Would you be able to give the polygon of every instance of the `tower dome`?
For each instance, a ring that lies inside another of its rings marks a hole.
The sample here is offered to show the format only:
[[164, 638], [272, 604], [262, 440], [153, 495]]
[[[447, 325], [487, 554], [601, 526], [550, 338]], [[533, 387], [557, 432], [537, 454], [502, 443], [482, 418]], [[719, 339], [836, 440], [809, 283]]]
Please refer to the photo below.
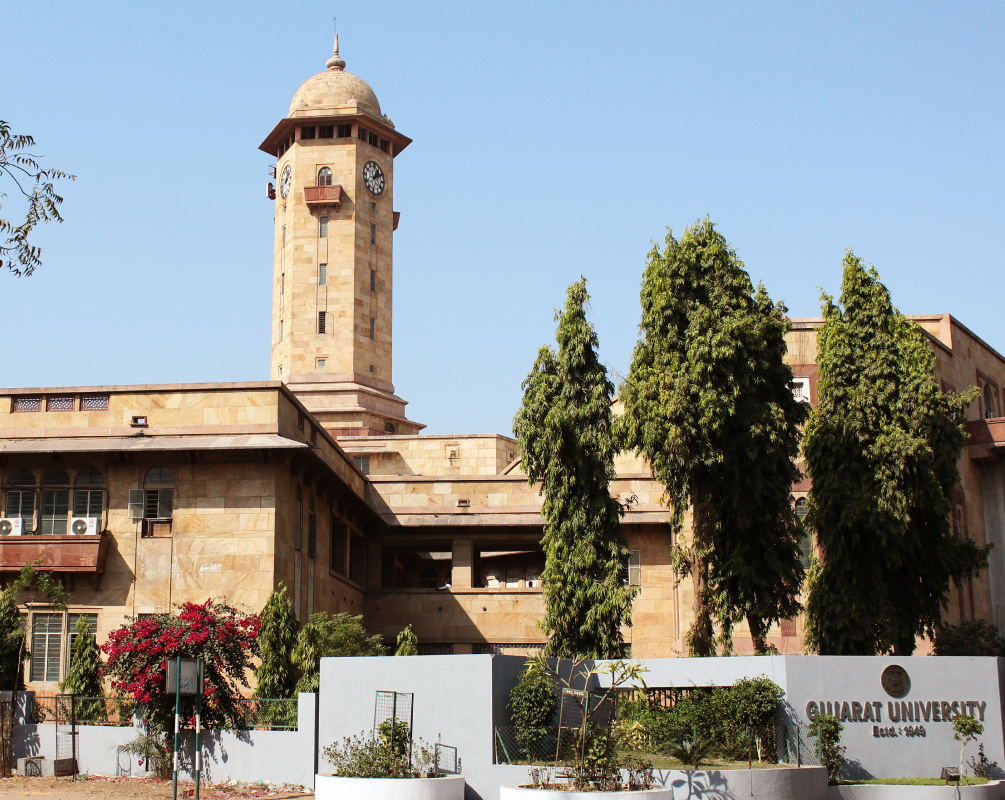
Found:
[[363, 80], [357, 76], [344, 70], [345, 63], [339, 55], [338, 37], [336, 33], [332, 57], [326, 62], [327, 70], [311, 77], [300, 86], [292, 100], [289, 113], [289, 117], [298, 117], [328, 115], [335, 109], [356, 109], [380, 119], [382, 116], [378, 100], [370, 86]]

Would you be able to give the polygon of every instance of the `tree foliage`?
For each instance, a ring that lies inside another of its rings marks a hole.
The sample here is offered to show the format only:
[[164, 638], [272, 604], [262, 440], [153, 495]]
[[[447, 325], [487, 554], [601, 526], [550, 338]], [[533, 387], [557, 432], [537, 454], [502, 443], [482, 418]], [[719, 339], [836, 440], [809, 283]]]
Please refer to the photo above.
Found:
[[294, 696], [297, 680], [296, 669], [293, 662], [292, 654], [297, 642], [300, 626], [285, 584], [281, 582], [278, 589], [271, 593], [260, 616], [261, 626], [258, 642], [261, 652], [262, 663], [255, 671], [257, 685], [254, 696], [262, 698], [289, 698]]
[[66, 593], [62, 584], [50, 573], [37, 570], [40, 560], [23, 566], [17, 577], [0, 594], [0, 690], [24, 690], [23, 664], [31, 656], [27, 646], [25, 623], [17, 604], [20, 597], [25, 594], [29, 603], [41, 597], [51, 606], [58, 610], [65, 610]]
[[411, 656], [418, 655], [418, 638], [410, 624], [397, 634], [395, 656]]
[[[59, 209], [64, 199], [54, 191], [54, 181], [61, 179], [76, 180], [74, 176], [56, 168], [42, 169], [39, 163], [39, 157], [28, 150], [36, 145], [32, 136], [12, 133], [9, 123], [0, 120], [0, 179], [7, 179], [28, 204], [24, 221], [19, 224], [0, 216], [0, 234], [6, 237], [0, 245], [0, 270], [6, 268], [18, 276], [31, 274], [41, 263], [41, 248], [30, 243], [29, 238], [35, 226], [53, 221], [63, 222]], [[7, 196], [6, 192], [0, 191], [0, 198]]]
[[319, 688], [321, 659], [327, 657], [381, 656], [386, 652], [379, 635], [368, 637], [362, 623], [362, 615], [355, 616], [342, 612], [329, 616], [325, 611], [311, 616], [310, 620], [301, 629], [291, 658], [302, 674], [296, 686], [297, 692], [317, 692]]
[[954, 625], [948, 624], [940, 625], [936, 630], [933, 646], [934, 656], [982, 656], [1001, 657], [1005, 656], [1005, 644], [996, 626], [984, 620], [964, 621]]
[[85, 617], [81, 615], [77, 620], [75, 627], [76, 636], [74, 642], [68, 670], [65, 678], [59, 685], [60, 693], [72, 694], [94, 698], [103, 696], [103, 689], [100, 673], [101, 669], [100, 654], [96, 640]]
[[[792, 371], [784, 364], [785, 305], [773, 303], [761, 286], [755, 291], [742, 263], [708, 218], [686, 229], [680, 241], [668, 232], [663, 250], [656, 244], [650, 253], [641, 291], [642, 319], [628, 377], [619, 390], [626, 411], [617, 424], [622, 445], [644, 457], [665, 489], [674, 540], [674, 565], [679, 578], [692, 577], [694, 622], [686, 637], [691, 655], [715, 655], [714, 620], [720, 622], [723, 649], [730, 650], [733, 625], [746, 617], [757, 653], [766, 650], [764, 635], [772, 622], [795, 615], [801, 609], [797, 599], [804, 576], [799, 559], [799, 529], [791, 502], [791, 485], [800, 475], [794, 464], [799, 444], [799, 428], [808, 413], [791, 392]], [[690, 539], [681, 537], [686, 508], [693, 510]]]
[[[127, 694], [140, 703], [142, 716], [165, 730], [173, 726], [175, 696], [165, 693], [167, 660], [177, 658], [202, 658], [205, 662], [202, 720], [205, 727], [238, 728], [245, 716], [238, 702], [242, 688], [250, 688], [246, 676], [252, 667], [252, 657], [260, 655], [258, 644], [260, 625], [259, 616], [245, 614], [222, 601], [207, 600], [204, 604], [184, 603], [177, 615], [160, 614], [135, 620], [113, 631], [101, 648], [106, 657], [105, 671], [111, 679], [114, 690]], [[194, 716], [194, 698], [182, 697], [183, 720]]]
[[555, 681], [547, 674], [539, 670], [525, 669], [510, 693], [508, 706], [513, 727], [516, 728], [518, 743], [526, 754], [536, 754], [539, 742], [551, 731], [557, 706], [556, 687]]
[[844, 258], [840, 306], [829, 296], [823, 295], [824, 323], [817, 336], [818, 400], [807, 426], [804, 447], [807, 468], [812, 480], [806, 523], [816, 532], [823, 559], [811, 569], [805, 643], [820, 654], [869, 655], [893, 650], [900, 655], [913, 653], [916, 635], [933, 636], [947, 602], [951, 582], [973, 577], [987, 564], [987, 549], [954, 535], [950, 526], [951, 492], [959, 481], [957, 462], [965, 446], [964, 413], [977, 394], [942, 392], [935, 373], [935, 355], [921, 329], [898, 312], [877, 273], [849, 251]]
[[840, 780], [847, 762], [845, 755], [846, 749], [840, 742], [843, 729], [843, 724], [835, 715], [819, 714], [814, 717], [809, 727], [809, 736], [817, 739], [817, 748], [822, 764], [826, 768], [828, 777], [829, 783], [834, 784]]
[[589, 298], [585, 277], [569, 287], [564, 309], [556, 313], [558, 350], [543, 346], [524, 384], [522, 405], [514, 420], [514, 430], [523, 450], [522, 462], [530, 483], [543, 481], [545, 527], [542, 542], [545, 554], [544, 589], [546, 616], [539, 623], [548, 638], [548, 653], [558, 657], [617, 658], [624, 648], [622, 626], [631, 624], [631, 602], [637, 590], [626, 585], [622, 575], [629, 553], [620, 523], [623, 507], [609, 494], [609, 482], [615, 478], [612, 402], [614, 387], [597, 355], [598, 337], [585, 312]]

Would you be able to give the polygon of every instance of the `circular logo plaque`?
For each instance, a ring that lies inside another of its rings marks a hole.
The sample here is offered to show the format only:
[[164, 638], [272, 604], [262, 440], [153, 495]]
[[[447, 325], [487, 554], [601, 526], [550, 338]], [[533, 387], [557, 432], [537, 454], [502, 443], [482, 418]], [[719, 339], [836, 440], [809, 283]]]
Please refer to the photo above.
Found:
[[890, 665], [883, 672], [881, 678], [882, 687], [889, 695], [895, 698], [901, 698], [905, 696], [909, 693], [911, 686], [911, 682], [908, 674], [905, 669], [897, 665]]

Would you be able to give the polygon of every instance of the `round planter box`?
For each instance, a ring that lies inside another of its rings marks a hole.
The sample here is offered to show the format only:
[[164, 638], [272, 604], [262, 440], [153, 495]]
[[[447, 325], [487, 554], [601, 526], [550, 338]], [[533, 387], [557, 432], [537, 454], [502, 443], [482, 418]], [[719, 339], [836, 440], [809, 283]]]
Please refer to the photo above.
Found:
[[520, 786], [501, 786], [500, 791], [500, 800], [672, 800], [674, 790], [670, 787], [653, 788], [649, 790], [606, 792], [583, 792], [537, 789]]
[[315, 776], [315, 800], [463, 800], [465, 791], [465, 778], [461, 776], [446, 776], [435, 778], [400, 779], [380, 778], [358, 778], [319, 774]]

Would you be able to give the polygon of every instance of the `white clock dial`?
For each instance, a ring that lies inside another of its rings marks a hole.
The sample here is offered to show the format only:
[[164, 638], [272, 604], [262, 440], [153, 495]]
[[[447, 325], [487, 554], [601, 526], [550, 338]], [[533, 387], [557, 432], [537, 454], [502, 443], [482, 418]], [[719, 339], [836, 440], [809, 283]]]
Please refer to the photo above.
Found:
[[288, 163], [283, 169], [280, 182], [280, 189], [281, 195], [284, 199], [288, 196], [292, 182], [292, 171], [291, 167]]
[[367, 161], [363, 167], [363, 176], [364, 182], [368, 190], [375, 195], [379, 195], [383, 192], [385, 185], [385, 177], [379, 165], [373, 161]]

